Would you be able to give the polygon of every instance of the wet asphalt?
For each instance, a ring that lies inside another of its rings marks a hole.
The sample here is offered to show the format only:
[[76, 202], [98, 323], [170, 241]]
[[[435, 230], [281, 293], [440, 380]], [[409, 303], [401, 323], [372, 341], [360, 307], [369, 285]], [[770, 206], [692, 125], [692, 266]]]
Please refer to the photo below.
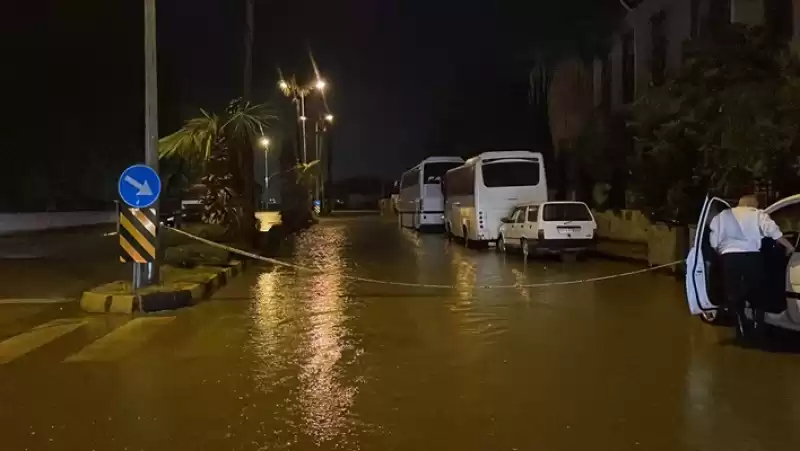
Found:
[[[255, 264], [207, 302], [188, 309], [144, 316], [84, 316], [69, 306], [0, 306], [0, 450], [577, 450], [800, 450], [800, 354], [742, 348], [731, 343], [729, 329], [708, 326], [688, 315], [681, 282], [672, 276], [653, 273], [578, 285], [492, 290], [480, 286], [566, 281], [626, 272], [639, 268], [630, 263], [591, 259], [573, 262], [539, 259], [524, 262], [520, 256], [468, 250], [435, 234], [416, 234], [379, 219], [354, 217], [326, 221], [284, 244], [280, 258], [303, 266], [324, 268], [327, 274], [315, 275]], [[364, 283], [342, 278], [342, 273], [395, 281], [454, 285], [448, 289], [411, 288]]]

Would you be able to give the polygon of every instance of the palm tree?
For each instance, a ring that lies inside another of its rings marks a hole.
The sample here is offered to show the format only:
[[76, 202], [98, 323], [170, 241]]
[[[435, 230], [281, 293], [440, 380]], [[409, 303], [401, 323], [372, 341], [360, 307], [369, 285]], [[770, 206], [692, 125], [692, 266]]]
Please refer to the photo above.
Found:
[[211, 114], [201, 109], [202, 116], [188, 120], [180, 130], [161, 139], [159, 143], [159, 152], [162, 159], [178, 158], [187, 163], [193, 173], [200, 174], [200, 181], [208, 188], [203, 218], [205, 222], [225, 224], [238, 232], [238, 237], [250, 243], [255, 243], [256, 222], [255, 215], [256, 201], [255, 197], [256, 185], [254, 178], [254, 145], [265, 130], [269, 130], [276, 117], [268, 106], [263, 104], [252, 104], [241, 99], [232, 100], [222, 115]]

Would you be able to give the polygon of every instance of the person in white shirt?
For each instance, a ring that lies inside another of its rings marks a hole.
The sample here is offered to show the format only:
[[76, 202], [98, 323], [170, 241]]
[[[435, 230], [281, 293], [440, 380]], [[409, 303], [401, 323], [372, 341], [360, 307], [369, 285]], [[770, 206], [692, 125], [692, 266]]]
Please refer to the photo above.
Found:
[[736, 332], [738, 338], [748, 338], [754, 327], [745, 315], [745, 307], [749, 304], [754, 312], [755, 327], [762, 328], [764, 314], [760, 300], [760, 290], [764, 275], [764, 261], [760, 251], [763, 238], [771, 238], [786, 248], [789, 253], [794, 252], [794, 248], [790, 242], [784, 238], [780, 229], [767, 213], [758, 208], [758, 201], [755, 196], [749, 195], [741, 198], [737, 207], [722, 212], [712, 219], [710, 226], [710, 244], [721, 256], [726, 302], [736, 315]]

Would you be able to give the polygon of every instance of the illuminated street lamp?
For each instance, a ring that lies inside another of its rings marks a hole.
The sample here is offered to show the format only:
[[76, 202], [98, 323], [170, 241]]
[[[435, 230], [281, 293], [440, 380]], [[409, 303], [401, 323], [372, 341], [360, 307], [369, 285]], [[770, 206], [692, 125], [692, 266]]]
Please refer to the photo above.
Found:
[[281, 91], [288, 97], [292, 98], [297, 106], [297, 114], [302, 126], [301, 132], [302, 136], [302, 156], [304, 164], [308, 162], [307, 155], [306, 123], [307, 119], [305, 108], [305, 98], [314, 91], [323, 93], [327, 86], [327, 82], [317, 74], [316, 81], [305, 85], [298, 85], [294, 77], [290, 77], [289, 79], [281, 78], [278, 84]]
[[[264, 166], [265, 174], [269, 174], [269, 158], [268, 151], [271, 143], [270, 139], [266, 136], [262, 135], [258, 141], [259, 146], [264, 149]], [[268, 208], [269, 204], [269, 176], [265, 176], [264, 192], [266, 200], [265, 207]]]
[[325, 116], [325, 120], [330, 123], [332, 123], [334, 118], [335, 117], [331, 114], [326, 114]]

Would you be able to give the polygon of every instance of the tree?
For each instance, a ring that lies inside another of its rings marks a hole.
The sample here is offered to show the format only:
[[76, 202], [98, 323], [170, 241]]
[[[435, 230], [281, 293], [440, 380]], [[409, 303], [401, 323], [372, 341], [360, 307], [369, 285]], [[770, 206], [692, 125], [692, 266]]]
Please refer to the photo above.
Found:
[[261, 104], [255, 105], [240, 99], [232, 100], [222, 115], [211, 114], [201, 109], [202, 116], [188, 120], [180, 130], [161, 139], [158, 145], [161, 159], [180, 158], [208, 189], [204, 202], [205, 210], [203, 218], [204, 222], [225, 224], [238, 231], [239, 238], [254, 244], [256, 230], [255, 209], [256, 205], [253, 154], [256, 141], [270, 126], [275, 117], [268, 106]]
[[644, 209], [662, 218], [688, 222], [693, 221], [706, 193], [710, 191], [721, 195], [735, 197], [761, 183], [772, 183], [778, 191], [796, 190], [798, 170], [798, 126], [800, 122], [800, 64], [783, 42], [772, 38], [766, 29], [735, 24], [717, 29], [713, 36], [688, 42], [685, 51], [686, 61], [676, 78], [659, 87], [653, 87], [633, 105], [633, 120], [629, 123], [636, 138], [632, 172], [634, 187], [642, 199]]

